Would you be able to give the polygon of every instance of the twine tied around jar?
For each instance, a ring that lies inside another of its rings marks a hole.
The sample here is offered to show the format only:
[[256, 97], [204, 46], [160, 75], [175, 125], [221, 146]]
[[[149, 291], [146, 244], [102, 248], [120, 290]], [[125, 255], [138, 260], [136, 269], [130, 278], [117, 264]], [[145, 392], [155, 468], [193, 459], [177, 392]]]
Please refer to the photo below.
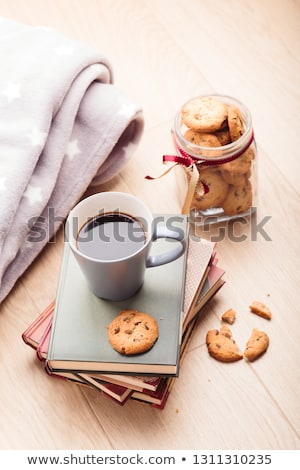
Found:
[[189, 173], [190, 178], [188, 186], [187, 192], [181, 213], [184, 214], [188, 214], [196, 189], [197, 189], [200, 195], [208, 194], [209, 188], [201, 178], [200, 169], [221, 165], [234, 160], [241, 156], [250, 146], [254, 140], [254, 133], [252, 130], [248, 141], [242, 148], [228, 156], [213, 158], [206, 158], [196, 157], [188, 153], [180, 147], [175, 137], [173, 129], [172, 131], [172, 135], [175, 147], [178, 152], [178, 155], [163, 155], [163, 164], [174, 163], [170, 168], [157, 177], [153, 177], [148, 175], [145, 178], [149, 180], [159, 179], [167, 174], [175, 167], [179, 165], [185, 167]]

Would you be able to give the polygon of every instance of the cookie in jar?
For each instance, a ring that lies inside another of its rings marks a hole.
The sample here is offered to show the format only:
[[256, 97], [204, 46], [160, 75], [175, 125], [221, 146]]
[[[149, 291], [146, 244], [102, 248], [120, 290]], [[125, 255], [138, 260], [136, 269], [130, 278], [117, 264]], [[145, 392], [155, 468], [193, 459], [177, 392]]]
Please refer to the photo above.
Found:
[[207, 223], [216, 222], [249, 215], [255, 210], [257, 195], [257, 150], [253, 132], [251, 115], [246, 106], [234, 98], [223, 95], [206, 95], [194, 98], [185, 103], [178, 112], [175, 118], [173, 133], [177, 156], [173, 159], [184, 173], [185, 183], [182, 212], [189, 213], [194, 220]]

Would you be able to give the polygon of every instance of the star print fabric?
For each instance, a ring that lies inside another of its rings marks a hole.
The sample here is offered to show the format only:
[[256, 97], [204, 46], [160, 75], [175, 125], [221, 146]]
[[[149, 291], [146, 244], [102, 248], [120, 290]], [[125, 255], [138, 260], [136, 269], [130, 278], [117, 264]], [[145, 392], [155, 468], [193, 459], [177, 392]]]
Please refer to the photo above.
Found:
[[141, 108], [130, 101], [126, 95], [113, 84], [112, 67], [107, 58], [88, 45], [69, 39], [51, 28], [26, 26], [6, 18], [0, 18], [0, 53], [1, 57], [0, 88], [0, 302], [5, 298], [19, 278], [55, 233], [71, 209], [90, 185], [103, 183], [119, 173], [131, 156], [139, 142], [143, 131], [144, 121]]

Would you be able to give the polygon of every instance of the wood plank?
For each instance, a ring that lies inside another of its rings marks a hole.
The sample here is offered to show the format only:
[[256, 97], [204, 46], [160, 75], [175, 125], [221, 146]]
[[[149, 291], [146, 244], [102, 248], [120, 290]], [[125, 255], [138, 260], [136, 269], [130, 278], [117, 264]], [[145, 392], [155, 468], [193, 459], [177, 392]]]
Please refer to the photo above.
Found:
[[[170, 10], [168, 1], [155, 1], [151, 3], [153, 14], [158, 17], [180, 48], [199, 71], [199, 80], [195, 89], [189, 88], [189, 83], [185, 83], [185, 89], [190, 92], [190, 97], [203, 93], [202, 76], [209, 85], [206, 91], [232, 95], [244, 102], [251, 112], [257, 141], [269, 155], [292, 185], [299, 191], [299, 181], [297, 177], [300, 163], [297, 157], [298, 137], [295, 122], [299, 122], [300, 112], [299, 82], [300, 70], [299, 54], [300, 50], [300, 33], [299, 28], [300, 10], [298, 1], [277, 2], [275, 7], [271, 1], [250, 2], [234, 0], [225, 2], [221, 0], [198, 2], [194, 0], [189, 2], [180, 1], [172, 4], [172, 14], [168, 15]], [[187, 68], [183, 62], [182, 67]]]

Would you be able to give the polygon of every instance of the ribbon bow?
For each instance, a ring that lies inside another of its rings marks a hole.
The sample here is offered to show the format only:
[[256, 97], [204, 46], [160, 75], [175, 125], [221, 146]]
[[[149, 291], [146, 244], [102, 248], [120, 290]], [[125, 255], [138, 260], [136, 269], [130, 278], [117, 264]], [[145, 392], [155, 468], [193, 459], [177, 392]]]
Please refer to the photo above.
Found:
[[188, 189], [182, 210], [182, 214], [188, 214], [196, 189], [201, 196], [209, 192], [209, 188], [205, 182], [200, 178], [199, 167], [203, 168], [213, 166], [217, 166], [234, 160], [243, 154], [247, 150], [254, 140], [254, 133], [252, 132], [249, 140], [245, 146], [240, 150], [229, 156], [223, 158], [211, 159], [205, 159], [192, 156], [183, 150], [178, 144], [174, 136], [174, 132], [172, 131], [174, 142], [179, 155], [163, 155], [163, 164], [171, 163], [175, 163], [158, 177], [152, 177], [148, 175], [145, 178], [149, 180], [159, 179], [167, 174], [177, 165], [183, 166], [189, 170], [190, 179]]

